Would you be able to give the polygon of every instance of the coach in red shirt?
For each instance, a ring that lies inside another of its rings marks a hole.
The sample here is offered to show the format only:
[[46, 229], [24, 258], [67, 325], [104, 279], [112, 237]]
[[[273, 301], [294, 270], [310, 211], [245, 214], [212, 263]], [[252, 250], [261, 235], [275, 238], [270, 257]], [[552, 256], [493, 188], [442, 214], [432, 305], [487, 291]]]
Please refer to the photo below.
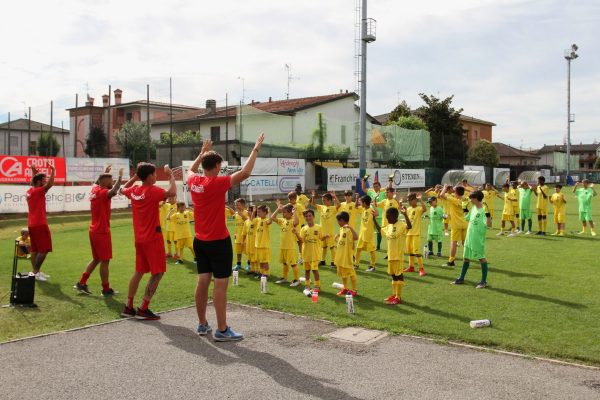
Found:
[[100, 274], [102, 286], [102, 295], [107, 296], [115, 294], [114, 290], [110, 287], [109, 278], [109, 263], [112, 258], [112, 246], [110, 226], [111, 206], [112, 198], [117, 195], [122, 182], [123, 172], [123, 167], [119, 171], [118, 179], [113, 183], [112, 175], [110, 174], [111, 166], [109, 165], [99, 177], [91, 190], [90, 197], [91, 221], [89, 229], [89, 236], [92, 253], [92, 259], [88, 264], [79, 281], [75, 284], [74, 288], [80, 292], [86, 294], [92, 294], [87, 285], [87, 281], [98, 264], [100, 264]]
[[48, 253], [52, 251], [52, 245], [51, 234], [47, 223], [46, 200], [46, 192], [53, 186], [55, 174], [55, 169], [52, 165], [50, 177], [46, 181], [46, 175], [42, 173], [38, 173], [35, 167], [31, 166], [32, 174], [31, 188], [26, 193], [26, 198], [28, 206], [28, 228], [31, 241], [31, 257], [32, 269], [36, 280], [45, 281], [50, 277], [41, 271], [41, 267]]
[[[224, 216], [225, 210], [225, 195], [231, 187], [239, 184], [250, 176], [258, 153], [264, 140], [264, 134], [261, 133], [246, 163], [241, 170], [230, 176], [218, 176], [223, 159], [221, 155], [212, 150], [212, 141], [208, 140], [204, 141], [200, 154], [193, 163], [188, 174], [187, 187], [190, 192], [194, 208], [195, 231], [194, 246], [197, 261], [198, 281], [195, 296], [196, 305], [199, 321], [197, 331], [198, 335], [206, 335], [213, 330], [206, 320], [206, 312], [208, 300], [208, 290], [212, 277], [214, 276], [213, 304], [215, 309], [218, 328], [214, 335], [215, 341], [233, 341], [243, 339], [243, 335], [235, 332], [227, 325], [226, 316], [228, 282], [232, 271], [233, 255], [231, 240], [226, 225]], [[198, 175], [198, 169], [202, 164], [203, 173]]]

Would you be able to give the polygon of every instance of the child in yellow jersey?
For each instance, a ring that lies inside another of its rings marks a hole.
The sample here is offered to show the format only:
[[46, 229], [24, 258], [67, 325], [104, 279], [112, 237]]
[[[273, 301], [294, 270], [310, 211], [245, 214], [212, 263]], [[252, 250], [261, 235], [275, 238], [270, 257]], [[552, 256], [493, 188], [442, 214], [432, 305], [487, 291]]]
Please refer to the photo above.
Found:
[[367, 195], [361, 196], [361, 221], [360, 232], [358, 238], [358, 242], [356, 250], [355, 263], [356, 263], [355, 268], [358, 269], [358, 266], [361, 260], [361, 252], [366, 251], [370, 253], [370, 264], [366, 271], [367, 272], [375, 272], [376, 255], [375, 232], [375, 228], [376, 218], [378, 214], [377, 209], [371, 208], [371, 197]]
[[227, 223], [227, 220], [235, 215], [235, 210], [230, 207], [226, 206], [225, 205], [225, 210], [224, 214], [226, 223]]
[[510, 237], [514, 236], [515, 227], [514, 212], [514, 205], [516, 199], [513, 192], [511, 191], [509, 183], [505, 183], [502, 187], [502, 190], [504, 194], [504, 204], [501, 223], [501, 227], [500, 231], [497, 236], [503, 235], [504, 233], [506, 222], [510, 222], [511, 226], [511, 230], [508, 236]]
[[455, 266], [455, 259], [458, 241], [463, 243], [466, 238], [467, 222], [463, 210], [462, 201], [465, 191], [464, 187], [460, 186], [453, 188], [449, 185], [445, 185], [439, 196], [441, 199], [445, 200], [446, 206], [446, 211], [448, 214], [451, 231], [450, 238], [450, 255], [448, 261], [444, 266], [453, 267]]
[[[298, 196], [296, 192], [288, 192], [288, 198], [289, 202], [294, 208], [296, 214], [298, 218], [298, 227], [304, 226], [305, 222], [304, 216], [304, 212], [306, 208], [306, 203], [302, 203], [298, 201]], [[298, 251], [300, 255], [298, 259], [298, 264], [300, 265], [304, 264], [301, 256], [302, 252], [302, 241], [297, 241]], [[301, 195], [305, 197], [307, 196]]]
[[520, 181], [514, 181], [510, 183], [509, 194], [510, 192], [513, 207], [514, 221], [516, 226], [515, 229], [515, 234], [521, 233], [520, 228], [520, 220], [521, 216], [520, 213], [519, 202], [520, 194], [518, 189], [521, 183]]
[[[245, 220], [248, 219], [248, 212], [246, 209], [246, 202], [243, 198], [239, 198], [234, 201], [235, 208], [234, 219], [234, 251], [236, 255], [237, 259], [236, 266], [232, 269], [235, 271], [240, 270], [242, 263], [242, 255], [246, 253], [243, 243], [244, 241], [242, 233], [245, 224]], [[249, 261], [247, 269], [249, 271]]]
[[551, 235], [553, 236], [565, 236], [565, 226], [566, 204], [566, 200], [563, 193], [561, 191], [563, 185], [557, 184], [555, 188], [556, 193], [553, 194], [550, 198], [550, 203], [552, 204], [554, 213], [554, 221], [556, 225], [556, 232]]
[[249, 218], [244, 223], [244, 227], [242, 232], [243, 242], [250, 266], [248, 273], [251, 275], [260, 276], [260, 267], [257, 258], [255, 240], [256, 230], [259, 220], [256, 216], [256, 207], [251, 204], [248, 210], [249, 214]]
[[322, 195], [322, 205], [316, 205], [316, 191], [312, 191], [311, 203], [318, 211], [320, 218], [320, 224], [323, 234], [326, 238], [322, 242], [322, 253], [319, 265], [326, 265], [326, 261], [327, 249], [329, 248], [331, 252], [331, 267], [334, 267], [335, 254], [336, 252], [334, 240], [336, 223], [335, 222], [337, 208], [333, 204], [333, 199], [335, 195], [331, 193], [326, 193]]
[[[399, 209], [400, 207], [399, 203], [394, 197], [395, 193], [395, 189], [392, 187], [386, 187], [386, 197], [382, 202], [378, 202], [376, 198], [374, 204], [375, 208], [382, 208], [385, 216], [388, 209], [393, 208]], [[388, 223], [387, 218], [383, 218], [381, 228], [384, 228]]]
[[405, 222], [398, 220], [399, 212], [398, 208], [390, 208], [386, 211], [385, 218], [387, 222], [386, 226], [381, 228], [377, 228], [387, 240], [388, 269], [388, 273], [392, 278], [392, 295], [384, 300], [385, 304], [394, 305], [401, 304], [401, 294], [404, 284], [403, 267], [404, 247], [408, 231], [412, 228], [409, 215], [408, 216], [406, 210], [403, 206], [400, 211], [405, 217]]
[[312, 270], [314, 281], [314, 292], [320, 292], [320, 277], [318, 267], [321, 255], [321, 243], [325, 236], [320, 225], [315, 224], [314, 219], [315, 219], [313, 210], [304, 210], [304, 216], [306, 221], [306, 225], [300, 229], [299, 234], [295, 230], [298, 240], [302, 242], [302, 259], [304, 260], [305, 278], [305, 289], [311, 291], [311, 286], [310, 275]]
[[272, 222], [272, 219], [268, 217], [269, 209], [266, 205], [260, 205], [257, 209], [258, 220], [257, 222], [255, 238], [256, 254], [257, 260], [260, 266], [260, 270], [261, 276], [269, 277], [270, 247], [270, 226]]
[[28, 229], [24, 227], [21, 231], [21, 236], [16, 238], [17, 246], [17, 257], [24, 257], [31, 258], [30, 254], [31, 252], [31, 242]]
[[485, 188], [482, 192], [484, 196], [483, 203], [487, 209], [490, 215], [490, 218], [493, 222], [494, 216], [494, 212], [495, 208], [494, 203], [495, 198], [504, 199], [498, 192], [490, 183], [486, 183]]
[[176, 210], [176, 197], [170, 197], [160, 204], [159, 209], [159, 215], [160, 221], [161, 231], [165, 240], [167, 244], [167, 252], [166, 257], [169, 258], [173, 257], [172, 248], [175, 243], [173, 237], [173, 231], [169, 230], [169, 225], [167, 220], [167, 216], [171, 210]]
[[419, 276], [426, 276], [423, 263], [423, 257], [421, 247], [421, 223], [423, 214], [427, 211], [426, 206], [422, 199], [422, 196], [415, 193], [410, 193], [408, 196], [409, 207], [407, 209], [407, 214], [411, 224], [411, 228], [408, 230], [406, 238], [406, 251], [409, 255], [409, 266], [403, 272], [415, 272], [414, 263], [414, 258], [416, 258], [419, 268]]
[[[340, 228], [338, 233], [334, 238], [337, 248], [335, 262], [338, 276], [341, 278], [344, 286], [336, 295], [343, 296], [350, 294], [357, 297], [357, 280], [352, 258], [354, 247], [354, 242], [358, 237], [357, 232], [349, 225], [350, 215], [345, 212], [341, 212], [336, 215], [337, 222]], [[348, 278], [350, 278], [351, 284], [351, 290], [348, 289]]]
[[541, 176], [538, 179], [538, 184], [532, 188], [533, 194], [537, 196], [536, 206], [536, 210], [538, 219], [538, 224], [539, 230], [535, 235], [545, 235], [547, 228], [548, 200], [550, 196], [548, 187], [545, 183], [545, 177]]
[[183, 264], [183, 252], [185, 248], [189, 249], [195, 259], [195, 253], [193, 247], [193, 236], [189, 225], [194, 221], [193, 213], [185, 208], [186, 206], [184, 202], [178, 202], [176, 210], [171, 210], [167, 216], [169, 223], [173, 228], [174, 236], [173, 236], [176, 246], [177, 261], [174, 264]]
[[334, 201], [336, 205], [338, 213], [343, 211], [349, 213], [351, 223], [356, 227], [357, 227], [360, 221], [360, 211], [358, 205], [353, 200], [353, 192], [350, 190], [346, 190], [344, 193], [344, 201], [340, 203], [337, 201], [337, 197], [334, 197]]
[[[293, 206], [289, 204], [284, 205], [277, 199], [277, 208], [271, 216], [271, 220], [280, 226], [281, 233], [280, 236], [281, 243], [279, 261], [283, 266], [283, 270], [281, 278], [275, 282], [278, 284], [285, 284], [289, 283], [288, 278], [290, 268], [292, 269], [294, 278], [290, 285], [292, 287], [299, 286], [299, 274], [297, 266], [296, 241], [297, 243], [296, 232], [296, 228], [298, 224], [298, 217]], [[283, 218], [277, 218], [278, 213], [282, 212]]]

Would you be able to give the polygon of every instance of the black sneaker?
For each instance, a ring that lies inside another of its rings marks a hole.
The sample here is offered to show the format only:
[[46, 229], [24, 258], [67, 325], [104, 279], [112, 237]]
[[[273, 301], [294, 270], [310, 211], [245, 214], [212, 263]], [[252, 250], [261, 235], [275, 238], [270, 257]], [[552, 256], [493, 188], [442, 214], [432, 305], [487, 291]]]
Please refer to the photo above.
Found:
[[534, 235], [541, 235], [544, 234], [540, 231], [539, 231]]
[[159, 320], [160, 316], [153, 313], [150, 309], [142, 310], [138, 308], [136, 313], [135, 318], [141, 320]]
[[326, 264], [326, 262], [324, 261], [320, 261], [318, 265], [321, 266], [325, 266]]
[[452, 284], [455, 285], [459, 285], [464, 284], [464, 280], [461, 279], [457, 279], [453, 281]]
[[119, 293], [115, 291], [111, 288], [110, 287], [107, 291], [102, 290], [102, 295], [106, 297], [111, 296], [118, 294]]
[[136, 310], [133, 308], [125, 306], [122, 312], [121, 311], [121, 316], [125, 318], [129, 318], [137, 316], [136, 315]]
[[444, 267], [455, 267], [455, 263], [453, 262], [448, 262], [442, 265]]
[[334, 262], [331, 262], [330, 265], [331, 268], [335, 268], [335, 266]]
[[75, 286], [74, 284], [74, 289], [78, 290], [79, 292], [85, 294], [90, 295], [92, 294], [90, 290], [88, 289], [88, 285], [81, 284], [80, 282], [77, 282]]

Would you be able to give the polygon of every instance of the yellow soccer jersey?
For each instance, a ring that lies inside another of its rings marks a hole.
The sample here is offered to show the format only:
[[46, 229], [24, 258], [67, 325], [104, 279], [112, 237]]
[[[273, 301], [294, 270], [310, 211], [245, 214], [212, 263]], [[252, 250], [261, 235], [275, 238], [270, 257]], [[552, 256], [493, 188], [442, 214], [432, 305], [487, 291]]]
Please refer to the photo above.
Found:
[[509, 192], [511, 195], [513, 203], [512, 203], [514, 211], [515, 214], [519, 213], [519, 202], [520, 194], [518, 190], [519, 189], [513, 189], [512, 186], [509, 190]]
[[383, 208], [382, 223], [382, 227], [384, 227], [388, 225], [386, 214], [387, 210], [391, 208], [395, 208], [399, 210], [400, 206], [397, 200], [393, 198], [391, 199], [387, 199], [387, 198], [380, 203], [377, 204], [382, 206]]
[[307, 207], [310, 201], [308, 197], [304, 194], [301, 194], [297, 196], [297, 202], [299, 202], [305, 208]]
[[562, 193], [555, 193], [550, 197], [554, 212], [554, 214], [560, 214], [565, 215], [566, 203], [565, 204], [564, 194]]
[[255, 247], [258, 249], [270, 248], [270, 219], [266, 217], [264, 218], [257, 218], [257, 223], [255, 239]]
[[340, 212], [347, 212], [350, 216], [350, 221], [354, 221], [356, 223], [359, 221], [361, 212], [360, 211], [359, 207], [357, 206], [355, 202], [347, 202], [345, 201], [340, 203], [340, 206], [338, 210]]
[[238, 244], [243, 243], [243, 231], [245, 223], [245, 219], [249, 218], [248, 211], [244, 210], [241, 215], [238, 213], [234, 214], [234, 224], [235, 228], [234, 233], [234, 243]]
[[462, 206], [462, 200], [451, 195], [446, 197], [446, 206], [445, 210], [449, 217], [449, 224], [452, 229], [466, 229], [467, 225]]
[[305, 224], [305, 219], [303, 213], [306, 209], [306, 207], [301, 203], [297, 201], [293, 206], [295, 208], [296, 214], [298, 218], [298, 226], [300, 226], [300, 227]]
[[369, 242], [374, 239], [375, 234], [375, 230], [373, 210], [374, 209], [368, 208], [369, 209], [361, 208], [361, 223], [359, 237], [365, 242]]
[[340, 228], [336, 243], [336, 253], [334, 262], [337, 267], [342, 268], [353, 268], [354, 240], [352, 231], [348, 228]]
[[244, 224], [243, 235], [245, 239], [245, 243], [246, 251], [249, 255], [255, 253], [256, 247], [255, 240], [256, 234], [256, 230], [258, 223], [260, 220], [258, 217], [253, 219], [247, 219]]
[[408, 230], [407, 235], [412, 236], [420, 236], [421, 232], [421, 226], [422, 216], [425, 211], [423, 209], [419, 204], [415, 207], [407, 207], [407, 214], [412, 226], [410, 230]]
[[515, 199], [513, 194], [509, 191], [510, 192], [504, 192], [504, 199], [503, 214], [510, 215], [514, 215], [514, 203]]
[[393, 224], [388, 224], [384, 229], [383, 227], [382, 232], [385, 236], [387, 240], [387, 249], [388, 261], [402, 260], [404, 253], [404, 247], [406, 242], [406, 238], [408, 231], [406, 222], [399, 221]]
[[227, 219], [234, 215], [230, 209], [226, 207], [225, 210], [224, 214], [225, 218], [226, 222], [227, 220]]
[[170, 228], [171, 223], [170, 225], [167, 220], [167, 216], [171, 210], [172, 209], [176, 210], [177, 207], [176, 204], [171, 204], [167, 202], [164, 202], [159, 208], [159, 216], [160, 220], [161, 230], [166, 232], [174, 230]]
[[328, 235], [333, 236], [335, 231], [336, 217], [336, 213], [337, 211], [335, 206], [317, 205], [317, 209], [319, 213], [320, 217], [320, 224], [322, 228], [323, 235]]
[[170, 226], [172, 226], [174, 234], [174, 240], [178, 240], [193, 237], [190, 228], [190, 223], [193, 219], [193, 214], [188, 211], [184, 211], [183, 213], [179, 212], [173, 213], [169, 219]]
[[495, 191], [489, 190], [491, 191], [483, 190], [482, 192], [484, 196], [483, 202], [488, 208], [488, 210], [494, 210], [494, 202], [496, 195]]
[[31, 245], [30, 236], [28, 236], [24, 241], [22, 236], [20, 236], [15, 240], [20, 243], [20, 242], [24, 242], [26, 246], [30, 246]]
[[321, 260], [321, 253], [322, 251], [321, 240], [323, 236], [321, 226], [316, 224], [311, 227], [307, 225], [301, 228], [300, 232], [300, 236], [302, 240], [302, 259], [306, 262], [313, 262]]
[[[537, 186], [536, 189], [537, 198], [536, 207], [537, 209], [546, 210], [548, 206], [548, 200], [550, 196], [549, 193], [549, 189], [547, 185], [542, 185], [544, 186]], [[546, 197], [543, 197], [545, 193]]]
[[281, 243], [280, 250], [291, 250], [295, 249], [296, 243], [296, 238], [294, 232], [295, 228], [293, 224], [293, 219], [278, 218], [274, 221], [280, 226], [281, 232], [280, 237]]

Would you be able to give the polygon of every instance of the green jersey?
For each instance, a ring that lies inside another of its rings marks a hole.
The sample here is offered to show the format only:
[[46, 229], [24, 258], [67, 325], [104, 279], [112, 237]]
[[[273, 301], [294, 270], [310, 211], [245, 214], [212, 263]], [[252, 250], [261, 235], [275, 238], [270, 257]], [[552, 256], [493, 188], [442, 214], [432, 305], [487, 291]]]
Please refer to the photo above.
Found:
[[518, 188], [519, 194], [519, 206], [520, 210], [530, 210], [531, 206], [531, 200], [532, 192], [531, 188]]
[[485, 258], [485, 246], [487, 227], [487, 221], [485, 207], [477, 208], [476, 206], [472, 206], [466, 218], [468, 222], [466, 237], [464, 244], [464, 258], [471, 260], [479, 260]]
[[380, 190], [378, 194], [374, 189], [369, 189], [367, 190], [367, 194], [372, 200], [372, 201], [373, 206], [376, 198], [378, 206], [377, 208], [378, 214], [377, 218], [376, 218], [379, 224], [381, 225], [383, 214], [383, 208], [380, 206], [382, 202], [386, 199], [386, 195], [385, 190]]
[[586, 212], [591, 211], [591, 201], [594, 196], [594, 192], [593, 192], [592, 188], [586, 188], [580, 187], [582, 188], [577, 188], [575, 194], [578, 200], [579, 212]]
[[429, 213], [430, 223], [428, 229], [428, 235], [437, 235], [441, 237], [443, 233], [443, 208], [439, 206], [435, 207], [430, 207]]

